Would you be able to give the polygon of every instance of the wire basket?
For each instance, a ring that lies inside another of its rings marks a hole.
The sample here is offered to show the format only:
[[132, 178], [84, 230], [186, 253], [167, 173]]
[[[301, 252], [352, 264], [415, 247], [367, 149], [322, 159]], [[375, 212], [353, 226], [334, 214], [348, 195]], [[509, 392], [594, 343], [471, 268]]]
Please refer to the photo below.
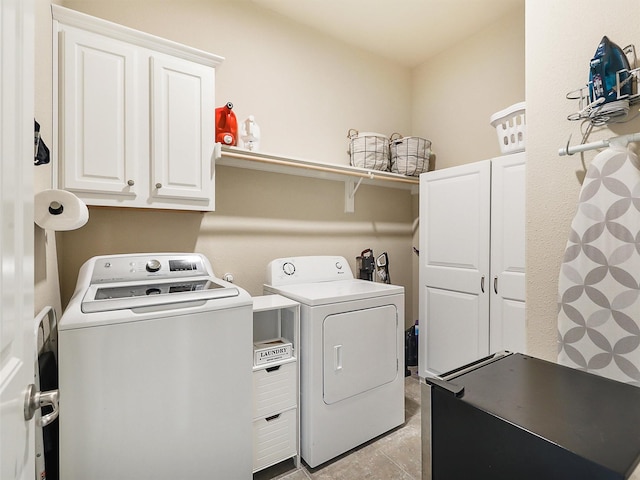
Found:
[[366, 132], [360, 133], [356, 130], [350, 129], [348, 133], [349, 145], [350, 162], [352, 166], [369, 169], [385, 171], [389, 171], [389, 149], [390, 141], [388, 137], [379, 133]]
[[429, 170], [429, 161], [431, 154], [431, 141], [420, 137], [409, 137], [393, 138], [401, 134], [394, 133], [391, 137], [390, 149], [391, 167], [391, 172], [409, 176], [417, 176]]

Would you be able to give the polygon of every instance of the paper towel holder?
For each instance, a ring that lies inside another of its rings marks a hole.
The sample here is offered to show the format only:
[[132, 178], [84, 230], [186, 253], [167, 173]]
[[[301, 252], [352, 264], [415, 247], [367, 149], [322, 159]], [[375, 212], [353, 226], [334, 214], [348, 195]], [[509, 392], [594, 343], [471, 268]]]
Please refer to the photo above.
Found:
[[52, 201], [49, 206], [48, 209], [49, 213], [53, 215], [61, 215], [64, 210], [64, 205], [57, 201]]
[[34, 216], [34, 222], [40, 227], [46, 230], [63, 231], [74, 230], [80, 228], [86, 224], [88, 220], [88, 210], [86, 204], [79, 198], [71, 192], [63, 190], [50, 189], [39, 192], [35, 195]]

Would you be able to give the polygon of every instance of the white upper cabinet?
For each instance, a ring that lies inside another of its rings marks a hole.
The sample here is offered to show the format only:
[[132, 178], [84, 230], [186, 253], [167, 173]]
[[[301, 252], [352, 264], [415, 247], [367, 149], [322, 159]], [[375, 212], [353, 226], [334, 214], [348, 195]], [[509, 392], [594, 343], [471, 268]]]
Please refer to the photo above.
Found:
[[139, 75], [135, 71], [137, 51], [135, 47], [123, 42], [69, 27], [61, 32], [58, 52], [60, 61], [59, 108], [60, 127], [62, 133], [59, 153], [61, 181], [64, 188], [78, 192], [92, 192], [117, 195], [135, 199], [140, 187], [134, 183], [139, 175], [137, 162], [145, 155], [143, 138], [139, 128], [145, 106], [136, 90]]
[[210, 183], [215, 126], [215, 108], [206, 108], [214, 103], [214, 70], [205, 66], [164, 55], [155, 55], [150, 58], [151, 86], [151, 121], [152, 195], [154, 199], [172, 198], [197, 200], [203, 198], [203, 193], [207, 194], [206, 198], [213, 193], [213, 187]]
[[57, 132], [58, 187], [73, 191], [89, 205], [118, 206], [211, 211], [215, 209], [214, 180], [215, 100], [215, 68], [223, 59], [217, 56], [58, 6], [52, 5], [54, 21], [54, 49], [57, 59], [54, 63], [54, 80], [59, 94], [53, 103], [58, 116], [54, 126]]

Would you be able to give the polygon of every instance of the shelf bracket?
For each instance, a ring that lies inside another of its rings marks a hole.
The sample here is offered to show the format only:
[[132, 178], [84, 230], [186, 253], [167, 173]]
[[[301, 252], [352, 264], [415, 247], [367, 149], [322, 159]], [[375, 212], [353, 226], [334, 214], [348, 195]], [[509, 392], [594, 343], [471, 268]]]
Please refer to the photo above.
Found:
[[345, 179], [345, 213], [355, 213], [355, 195], [357, 191], [363, 180], [361, 177], [357, 182], [353, 179]]

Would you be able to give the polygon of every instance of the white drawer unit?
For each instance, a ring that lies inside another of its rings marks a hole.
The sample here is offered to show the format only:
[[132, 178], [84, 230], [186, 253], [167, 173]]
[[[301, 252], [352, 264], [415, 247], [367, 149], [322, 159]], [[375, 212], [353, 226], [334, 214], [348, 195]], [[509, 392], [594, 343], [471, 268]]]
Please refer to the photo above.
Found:
[[298, 302], [278, 295], [268, 295], [253, 298], [253, 337], [254, 345], [273, 339], [280, 339], [291, 344], [292, 356], [257, 365], [254, 356], [253, 379], [253, 473], [288, 459], [293, 458], [297, 468], [300, 464], [299, 449], [299, 350], [299, 322], [300, 306]]
[[280, 411], [297, 405], [297, 362], [295, 361], [283, 365], [267, 366], [266, 368], [254, 371], [253, 378], [253, 412], [254, 418], [264, 417], [275, 411]]
[[254, 421], [253, 426], [253, 465], [254, 471], [257, 471], [277, 463], [285, 459], [298, 456], [297, 440], [297, 420], [298, 416], [297, 408], [293, 408], [280, 413], [276, 414]]

